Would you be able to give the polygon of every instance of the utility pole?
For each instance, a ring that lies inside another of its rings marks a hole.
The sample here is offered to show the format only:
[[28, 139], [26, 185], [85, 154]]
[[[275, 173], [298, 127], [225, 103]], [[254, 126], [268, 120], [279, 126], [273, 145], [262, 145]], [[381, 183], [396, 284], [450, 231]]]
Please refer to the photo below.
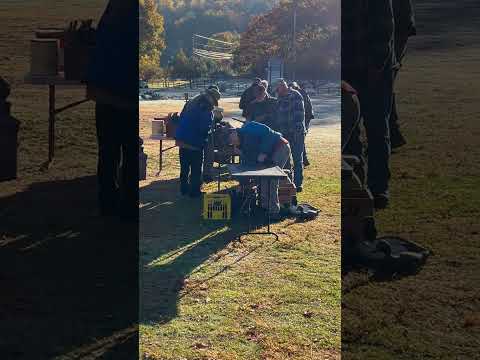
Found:
[[296, 51], [297, 53], [296, 44], [296, 40], [297, 12], [298, 0], [293, 0], [293, 27], [292, 48], [293, 55], [292, 74], [292, 81], [296, 81], [296, 66], [297, 56]]

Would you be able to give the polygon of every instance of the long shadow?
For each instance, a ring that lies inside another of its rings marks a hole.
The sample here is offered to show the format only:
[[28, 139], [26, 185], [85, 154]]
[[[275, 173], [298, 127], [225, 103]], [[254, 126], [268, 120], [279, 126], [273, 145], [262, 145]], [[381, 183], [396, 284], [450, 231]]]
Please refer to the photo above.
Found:
[[[232, 242], [237, 240], [239, 234], [246, 230], [246, 220], [236, 217], [229, 223], [212, 221], [208, 222], [201, 220], [201, 200], [185, 198], [178, 194], [178, 180], [168, 180], [155, 182], [141, 189], [140, 199], [143, 204], [140, 214], [140, 252], [141, 256], [140, 283], [140, 323], [147, 324], [161, 324], [169, 322], [178, 315], [178, 302], [187, 292], [192, 290], [191, 284], [185, 289], [186, 279], [199, 268], [211, 265], [211, 259], [212, 255], [224, 249]], [[224, 266], [220, 271], [210, 276], [206, 281], [229, 269]]]
[[26, 191], [0, 199], [0, 288], [0, 353], [2, 359], [51, 359], [69, 354], [69, 359], [81, 359], [93, 354], [100, 359], [133, 359], [137, 354], [138, 331], [138, 225], [126, 225], [117, 220], [106, 220], [96, 216], [96, 181], [94, 176], [65, 181], [56, 181], [33, 184]]

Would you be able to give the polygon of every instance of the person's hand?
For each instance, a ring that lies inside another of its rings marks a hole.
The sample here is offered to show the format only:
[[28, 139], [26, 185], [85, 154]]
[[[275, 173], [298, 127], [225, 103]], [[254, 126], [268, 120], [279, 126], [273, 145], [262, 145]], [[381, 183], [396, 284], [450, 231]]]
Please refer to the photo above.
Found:
[[267, 156], [266, 154], [262, 153], [260, 154], [259, 154], [257, 159], [258, 161], [258, 162], [262, 163], [266, 160]]

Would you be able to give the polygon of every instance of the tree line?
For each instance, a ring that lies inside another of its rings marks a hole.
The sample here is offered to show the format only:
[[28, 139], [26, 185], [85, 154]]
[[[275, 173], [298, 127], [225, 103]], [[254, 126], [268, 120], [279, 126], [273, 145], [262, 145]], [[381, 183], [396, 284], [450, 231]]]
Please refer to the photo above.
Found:
[[[339, 71], [340, 49], [339, 43], [340, 39], [339, 28], [340, 0], [244, 0], [140, 0], [140, 76], [144, 79], [169, 76], [188, 79], [216, 75], [263, 75], [267, 61], [272, 56], [278, 56], [286, 60], [287, 73], [293, 70], [294, 62], [298, 78], [324, 78]], [[192, 55], [192, 36], [197, 33], [234, 44], [236, 49], [232, 60], [211, 60]], [[296, 58], [293, 46], [293, 21], [294, 5], [297, 15]]]

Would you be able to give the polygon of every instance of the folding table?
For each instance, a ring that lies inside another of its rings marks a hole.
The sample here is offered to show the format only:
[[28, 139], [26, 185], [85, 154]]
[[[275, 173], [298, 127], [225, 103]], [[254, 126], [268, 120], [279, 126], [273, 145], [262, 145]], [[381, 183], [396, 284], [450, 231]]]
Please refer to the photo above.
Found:
[[[272, 180], [279, 180], [288, 176], [279, 166], [267, 167], [258, 164], [257, 166], [238, 164], [228, 164], [227, 166], [232, 178], [236, 180], [253, 179], [257, 182], [261, 180], [267, 180], [268, 192], [268, 203], [270, 203], [270, 186]], [[252, 208], [253, 207], [249, 206], [249, 224], [248, 231], [239, 235], [239, 240], [243, 236], [254, 234], [263, 235], [274, 235], [278, 241], [278, 235], [271, 231], [271, 221], [270, 214], [267, 210], [267, 232], [251, 232], [251, 221], [250, 223]]]
[[55, 154], [55, 133], [56, 115], [66, 110], [89, 101], [86, 97], [84, 99], [71, 103], [59, 108], [56, 108], [56, 86], [74, 86], [78, 87], [85, 86], [85, 83], [77, 80], [66, 80], [62, 73], [55, 76], [33, 76], [29, 74], [25, 77], [25, 83], [32, 85], [39, 85], [48, 86], [49, 92], [49, 114], [48, 119], [49, 123], [48, 142], [48, 159], [42, 166], [43, 169], [48, 169], [53, 161]]

